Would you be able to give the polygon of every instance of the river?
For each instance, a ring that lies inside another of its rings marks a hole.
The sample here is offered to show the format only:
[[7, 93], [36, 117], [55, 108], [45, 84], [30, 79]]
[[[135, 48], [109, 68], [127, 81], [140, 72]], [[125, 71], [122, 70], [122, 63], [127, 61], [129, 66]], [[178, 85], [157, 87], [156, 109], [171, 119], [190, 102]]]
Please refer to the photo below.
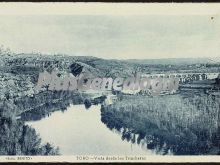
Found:
[[134, 144], [121, 139], [121, 133], [115, 130], [110, 130], [101, 120], [101, 116], [100, 105], [93, 105], [87, 110], [84, 105], [72, 105], [65, 111], [58, 111], [52, 112], [52, 114], [40, 120], [34, 121], [27, 121], [26, 124], [34, 128], [41, 138], [43, 143], [49, 142], [55, 146], [59, 147], [61, 155], [150, 155], [155, 154], [153, 150], [146, 149], [146, 146], [139, 144]]

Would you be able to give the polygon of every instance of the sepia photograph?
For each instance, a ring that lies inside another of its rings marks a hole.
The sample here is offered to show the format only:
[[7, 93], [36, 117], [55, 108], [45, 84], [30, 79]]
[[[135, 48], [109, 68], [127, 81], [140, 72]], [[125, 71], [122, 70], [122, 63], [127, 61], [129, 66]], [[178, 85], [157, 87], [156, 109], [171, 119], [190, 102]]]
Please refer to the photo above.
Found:
[[129, 162], [160, 162], [211, 161], [220, 162], [220, 99], [220, 4], [195, 4], [128, 3], [6, 3], [0, 2], [0, 162]]

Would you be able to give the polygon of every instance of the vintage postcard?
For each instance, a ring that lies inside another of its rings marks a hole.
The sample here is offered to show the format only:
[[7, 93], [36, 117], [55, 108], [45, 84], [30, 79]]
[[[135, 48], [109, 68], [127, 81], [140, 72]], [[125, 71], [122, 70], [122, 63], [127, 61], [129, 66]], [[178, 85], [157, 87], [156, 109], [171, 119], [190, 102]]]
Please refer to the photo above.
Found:
[[26, 3], [0, 3], [0, 162], [220, 162], [220, 97], [220, 4], [192, 3], [183, 4], [166, 3]]

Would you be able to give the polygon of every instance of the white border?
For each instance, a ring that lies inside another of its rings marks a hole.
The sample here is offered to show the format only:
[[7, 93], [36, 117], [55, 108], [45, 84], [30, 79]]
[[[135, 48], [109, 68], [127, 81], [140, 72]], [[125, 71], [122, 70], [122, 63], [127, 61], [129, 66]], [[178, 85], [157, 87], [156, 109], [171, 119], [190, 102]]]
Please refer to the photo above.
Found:
[[[127, 160], [126, 157], [135, 158], [135, 156], [122, 156], [119, 155], [113, 156], [117, 159], [113, 160], [107, 160], [107, 157], [114, 157], [112, 156], [101, 156], [85, 155], [81, 155], [82, 159], [76, 158], [81, 156], [0, 156], [0, 162], [141, 162], [153, 162], [157, 163], [168, 162], [174, 162], [178, 163], [178, 162], [182, 163], [193, 162], [220, 162], [220, 157], [218, 156], [136, 156], [137, 157], [141, 157], [144, 159], [142, 160]], [[124, 159], [125, 160], [120, 160], [116, 158], [120, 156], [120, 159]]]
[[96, 2], [88, 3], [84, 3], [80, 2], [76, 3], [66, 2], [67, 3], [62, 2], [32, 3], [22, 2], [16, 3], [14, 2], [8, 3], [0, 2], [0, 15], [147, 15], [205, 15], [220, 15], [220, 3], [161, 3], [100, 3]]

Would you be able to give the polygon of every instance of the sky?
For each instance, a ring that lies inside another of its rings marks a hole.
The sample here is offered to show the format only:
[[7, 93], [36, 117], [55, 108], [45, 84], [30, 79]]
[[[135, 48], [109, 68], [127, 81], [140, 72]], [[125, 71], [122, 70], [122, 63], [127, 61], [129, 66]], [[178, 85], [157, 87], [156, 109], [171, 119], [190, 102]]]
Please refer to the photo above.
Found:
[[181, 10], [182, 13], [175, 12], [167, 14], [154, 12], [150, 14], [146, 12], [138, 14], [138, 7], [135, 14], [130, 14], [109, 12], [111, 13], [101, 13], [95, 14], [87, 12], [81, 13], [69, 13], [63, 14], [57, 13], [46, 13], [40, 14], [20, 13], [14, 14], [0, 13], [0, 44], [10, 48], [13, 52], [20, 53], [24, 53], [39, 52], [49, 54], [62, 54], [82, 56], [93, 56], [108, 59], [146, 59], [175, 58], [220, 57], [220, 18], [219, 14], [208, 12], [204, 14], [187, 13]]

